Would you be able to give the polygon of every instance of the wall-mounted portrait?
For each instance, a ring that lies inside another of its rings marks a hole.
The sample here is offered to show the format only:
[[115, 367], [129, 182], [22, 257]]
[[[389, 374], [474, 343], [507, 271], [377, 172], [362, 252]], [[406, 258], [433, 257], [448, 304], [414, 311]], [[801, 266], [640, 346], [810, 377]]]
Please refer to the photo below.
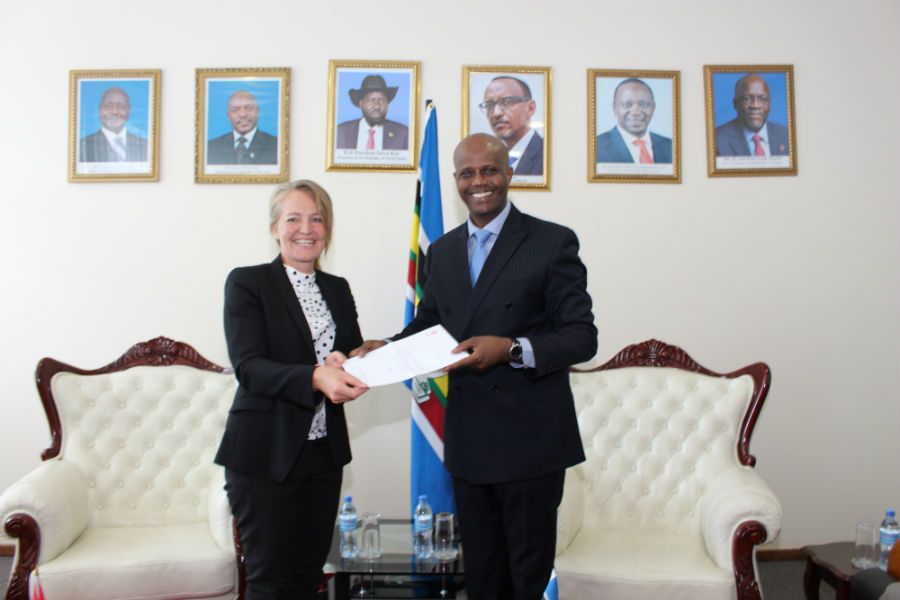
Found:
[[327, 170], [393, 170], [410, 171], [416, 169], [417, 159], [419, 84], [420, 62], [366, 61], [349, 61], [331, 60], [329, 64], [329, 76]]
[[513, 172], [510, 187], [521, 189], [550, 190], [550, 135], [551, 67], [471, 66], [463, 66], [463, 114], [462, 137], [475, 133], [488, 133], [499, 137], [507, 147]]
[[677, 183], [681, 181], [680, 122], [680, 71], [645, 71], [590, 69], [588, 73], [588, 182], [648, 182]]
[[195, 182], [200, 183], [270, 183], [287, 181], [288, 176], [290, 68], [262, 68], [240, 69], [196, 69]]
[[121, 70], [72, 70], [70, 76], [69, 154], [68, 180], [72, 182], [125, 181], [158, 181], [159, 92], [160, 70], [131, 71]]
[[797, 175], [797, 159], [794, 118], [793, 65], [740, 65], [718, 66], [706, 65], [704, 69], [708, 172], [709, 176], [742, 176]]

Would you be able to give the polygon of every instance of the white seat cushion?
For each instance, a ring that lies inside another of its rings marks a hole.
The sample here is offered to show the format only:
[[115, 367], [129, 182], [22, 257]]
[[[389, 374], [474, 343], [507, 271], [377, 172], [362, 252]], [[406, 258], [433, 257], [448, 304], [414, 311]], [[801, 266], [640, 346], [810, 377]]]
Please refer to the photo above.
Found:
[[678, 600], [731, 600], [735, 593], [733, 575], [717, 567], [707, 554], [701, 538], [657, 530], [637, 530], [582, 529], [568, 548], [557, 557], [555, 563], [561, 600], [586, 600], [594, 598], [628, 598]]
[[222, 549], [212, 540], [208, 523], [202, 523], [171, 526], [130, 527], [103, 527], [89, 528], [59, 557], [39, 567], [40, 582], [48, 600], [171, 600], [220, 596], [234, 589], [236, 576], [235, 557]]

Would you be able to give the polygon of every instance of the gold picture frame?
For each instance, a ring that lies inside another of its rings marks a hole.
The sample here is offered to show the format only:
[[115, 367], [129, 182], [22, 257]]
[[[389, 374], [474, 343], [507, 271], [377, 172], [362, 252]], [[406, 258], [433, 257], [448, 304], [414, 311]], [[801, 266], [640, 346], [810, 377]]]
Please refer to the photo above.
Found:
[[[501, 138], [509, 147], [514, 172], [509, 187], [513, 189], [532, 190], [549, 190], [551, 167], [551, 107], [552, 71], [550, 67], [530, 66], [468, 66], [462, 67], [462, 137], [475, 133], [487, 133]], [[508, 107], [501, 101], [507, 98]]]
[[415, 171], [417, 167], [418, 124], [421, 62], [416, 61], [329, 60], [326, 170], [365, 171]]
[[108, 182], [159, 181], [159, 106], [161, 69], [142, 70], [70, 70], [69, 75], [69, 129], [68, 182]]
[[290, 67], [275, 68], [196, 68], [195, 101], [195, 183], [275, 183], [287, 181], [289, 177], [289, 145]]
[[672, 183], [681, 183], [680, 86], [680, 71], [615, 69], [587, 69], [588, 106], [588, 182]]
[[797, 175], [797, 151], [795, 127], [793, 65], [704, 65], [708, 175], [712, 177]]

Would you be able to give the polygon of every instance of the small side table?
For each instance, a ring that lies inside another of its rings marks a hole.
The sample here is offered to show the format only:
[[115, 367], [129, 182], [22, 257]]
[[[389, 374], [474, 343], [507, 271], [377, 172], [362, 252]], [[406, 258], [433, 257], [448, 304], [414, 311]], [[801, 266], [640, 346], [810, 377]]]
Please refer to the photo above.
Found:
[[854, 549], [854, 542], [836, 542], [827, 544], [803, 546], [802, 550], [807, 556], [804, 577], [804, 592], [807, 600], [818, 600], [820, 584], [822, 580], [835, 588], [837, 600], [849, 600], [850, 595], [850, 578], [859, 571], [850, 564]]

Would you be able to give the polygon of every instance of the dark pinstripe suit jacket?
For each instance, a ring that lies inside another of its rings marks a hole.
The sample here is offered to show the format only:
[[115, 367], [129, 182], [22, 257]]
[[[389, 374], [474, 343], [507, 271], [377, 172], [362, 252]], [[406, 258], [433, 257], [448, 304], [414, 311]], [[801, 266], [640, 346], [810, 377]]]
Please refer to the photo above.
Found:
[[476, 483], [498, 483], [528, 478], [566, 468], [584, 460], [567, 370], [570, 365], [589, 360], [597, 349], [597, 331], [593, 323], [592, 304], [586, 289], [586, 269], [578, 256], [578, 239], [571, 229], [525, 215], [513, 207], [492, 249], [473, 290], [469, 280], [466, 223], [434, 241], [427, 254], [425, 271], [427, 278], [416, 318], [398, 337], [404, 337], [440, 322], [459, 341], [478, 334], [528, 338], [534, 348], [536, 368], [516, 369], [503, 362], [482, 372], [467, 370], [451, 372], [444, 426], [444, 461], [451, 475]]

